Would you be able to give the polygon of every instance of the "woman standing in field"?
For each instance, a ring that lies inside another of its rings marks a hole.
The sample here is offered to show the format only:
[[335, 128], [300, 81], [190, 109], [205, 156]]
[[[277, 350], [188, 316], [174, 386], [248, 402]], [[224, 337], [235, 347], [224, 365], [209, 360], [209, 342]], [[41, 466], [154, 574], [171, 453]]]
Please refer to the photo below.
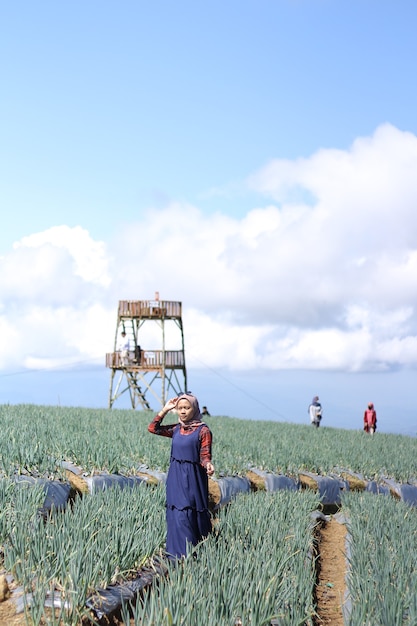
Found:
[[[211, 518], [208, 506], [208, 477], [214, 473], [214, 467], [212, 463], [212, 434], [208, 426], [202, 422], [198, 400], [189, 392], [169, 400], [148, 426], [148, 431], [154, 434], [172, 438], [170, 463], [166, 483], [166, 515], [167, 527], [166, 548], [169, 558], [180, 558], [187, 555], [189, 544], [195, 545], [211, 532]], [[162, 425], [162, 421], [167, 414], [175, 409], [178, 415], [178, 424]]]
[[375, 411], [373, 403], [370, 402], [367, 408], [364, 413], [364, 431], [373, 435], [376, 429], [377, 419], [376, 411]]

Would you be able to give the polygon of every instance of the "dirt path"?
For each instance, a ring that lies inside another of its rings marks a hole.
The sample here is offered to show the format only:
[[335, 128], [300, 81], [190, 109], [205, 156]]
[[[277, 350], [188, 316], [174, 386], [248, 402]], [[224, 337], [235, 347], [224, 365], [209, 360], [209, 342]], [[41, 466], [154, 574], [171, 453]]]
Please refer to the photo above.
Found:
[[346, 526], [332, 517], [320, 530], [319, 541], [319, 567], [318, 580], [316, 588], [317, 616], [314, 626], [323, 626], [327, 625], [338, 626], [344, 626], [342, 610], [346, 589], [346, 560], [345, 556]]

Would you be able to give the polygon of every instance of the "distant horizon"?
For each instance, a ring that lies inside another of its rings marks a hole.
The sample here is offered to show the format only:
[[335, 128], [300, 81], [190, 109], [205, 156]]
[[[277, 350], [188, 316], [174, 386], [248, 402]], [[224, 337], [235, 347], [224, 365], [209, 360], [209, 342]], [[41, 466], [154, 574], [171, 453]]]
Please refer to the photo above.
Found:
[[[413, 381], [416, 374], [412, 371], [380, 374], [352, 375], [317, 372], [231, 372], [222, 370], [187, 369], [188, 388], [199, 398], [200, 406], [206, 405], [211, 415], [242, 419], [273, 421], [301, 424], [309, 424], [307, 409], [313, 395], [318, 395], [323, 405], [323, 417], [321, 428], [330, 427], [348, 430], [361, 430], [364, 411], [368, 402], [374, 401], [378, 417], [377, 433], [398, 434], [415, 437], [417, 428], [416, 412], [413, 405]], [[110, 370], [96, 367], [82, 370], [38, 371], [19, 372], [14, 375], [0, 376], [0, 404], [26, 404], [88, 408], [95, 409], [108, 409]], [[113, 404], [113, 409], [131, 409], [129, 398], [127, 392]], [[158, 411], [154, 398], [149, 396], [152, 411]]]

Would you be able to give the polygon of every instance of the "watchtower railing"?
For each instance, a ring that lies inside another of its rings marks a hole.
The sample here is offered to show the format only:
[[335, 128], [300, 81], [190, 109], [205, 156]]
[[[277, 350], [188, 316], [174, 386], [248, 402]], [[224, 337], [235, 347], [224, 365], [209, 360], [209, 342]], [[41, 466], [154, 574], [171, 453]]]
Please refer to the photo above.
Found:
[[181, 318], [182, 314], [182, 303], [180, 302], [159, 300], [144, 300], [140, 301], [126, 300], [120, 300], [118, 308], [118, 314], [119, 318]]
[[121, 355], [118, 351], [106, 354], [106, 367], [114, 369], [145, 370], [161, 370], [163, 367], [171, 369], [183, 369], [185, 365], [185, 357], [183, 351], [141, 350], [139, 355], [136, 351], [130, 351], [126, 365], [122, 365]]

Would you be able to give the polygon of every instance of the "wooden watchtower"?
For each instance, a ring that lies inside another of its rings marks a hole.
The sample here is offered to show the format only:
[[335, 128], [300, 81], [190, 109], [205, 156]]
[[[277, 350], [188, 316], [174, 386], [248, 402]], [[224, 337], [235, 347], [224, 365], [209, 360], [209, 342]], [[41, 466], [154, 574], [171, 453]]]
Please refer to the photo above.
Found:
[[[186, 372], [181, 302], [160, 300], [156, 291], [154, 300], [119, 300], [114, 347], [114, 352], [106, 354], [106, 367], [111, 368], [111, 377], [109, 393], [109, 409], [124, 394], [129, 394], [131, 407], [135, 410], [139, 405], [144, 409], [152, 409], [148, 397], [151, 393], [160, 406], [164, 406], [169, 396], [175, 396], [187, 390], [187, 376]], [[129, 344], [127, 354], [120, 350], [122, 335], [123, 331]], [[170, 340], [175, 342], [176, 346], [182, 349], [167, 350], [166, 345], [168, 334]], [[150, 336], [154, 342], [156, 337], [160, 338], [160, 346], [147, 345]]]

